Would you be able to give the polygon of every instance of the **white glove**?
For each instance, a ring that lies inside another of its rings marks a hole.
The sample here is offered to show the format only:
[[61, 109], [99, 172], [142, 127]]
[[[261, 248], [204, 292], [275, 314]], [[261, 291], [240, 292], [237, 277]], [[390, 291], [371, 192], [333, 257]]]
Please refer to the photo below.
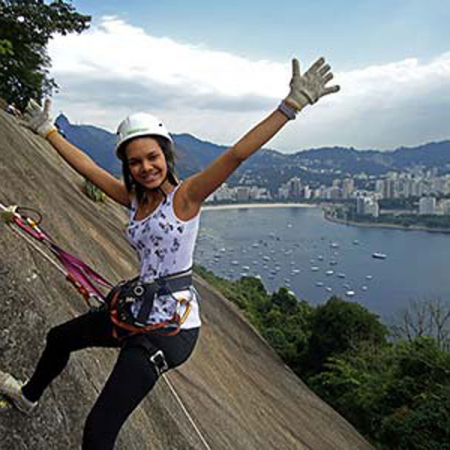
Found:
[[340, 87], [336, 85], [335, 86], [325, 87], [326, 83], [332, 79], [333, 75], [330, 71], [330, 66], [325, 63], [325, 59], [321, 57], [312, 65], [304, 75], [300, 75], [300, 69], [298, 60], [294, 58], [292, 61], [292, 78], [290, 84], [291, 90], [285, 100], [286, 104], [298, 111], [302, 109], [308, 104], [315, 104], [322, 96], [339, 91]]
[[47, 138], [51, 132], [58, 130], [53, 124], [53, 120], [50, 118], [49, 113], [51, 103], [50, 99], [46, 99], [44, 105], [43, 109], [34, 99], [30, 99], [26, 108], [24, 118], [22, 124], [26, 127], [30, 129], [34, 132], [45, 138]]

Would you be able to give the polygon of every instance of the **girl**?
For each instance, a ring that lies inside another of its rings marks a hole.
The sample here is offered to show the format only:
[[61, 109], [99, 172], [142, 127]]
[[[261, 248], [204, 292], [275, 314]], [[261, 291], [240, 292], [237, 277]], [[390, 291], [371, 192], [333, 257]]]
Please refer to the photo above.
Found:
[[200, 208], [205, 199], [213, 192], [248, 158], [271, 139], [283, 126], [308, 104], [315, 104], [322, 96], [339, 91], [339, 86], [325, 87], [333, 77], [328, 64], [320, 57], [304, 75], [300, 75], [299, 62], [294, 58], [289, 94], [273, 112], [204, 170], [180, 183], [175, 175], [173, 141], [163, 124], [155, 117], [145, 113], [132, 114], [118, 126], [116, 153], [123, 163], [123, 181], [118, 180], [93, 162], [91, 158], [63, 138], [58, 132], [49, 117], [50, 104], [47, 100], [43, 109], [32, 99], [28, 105], [24, 124], [46, 139], [69, 164], [113, 199], [129, 209], [130, 219], [126, 236], [140, 257], [140, 276], [136, 279], [114, 288], [108, 297], [110, 307], [89, 313], [51, 329], [47, 336], [46, 346], [33, 375], [27, 383], [23, 384], [8, 373], [0, 372], [0, 392], [10, 398], [19, 410], [29, 413], [35, 408], [46, 387], [59, 375], [68, 362], [71, 352], [93, 346], [120, 347], [118, 360], [97, 401], [88, 416], [84, 429], [82, 449], [113, 449], [119, 431], [128, 417], [153, 387], [162, 373], [185, 362], [193, 351], [201, 325], [196, 292], [192, 287], [191, 272], [195, 242], [198, 230]]

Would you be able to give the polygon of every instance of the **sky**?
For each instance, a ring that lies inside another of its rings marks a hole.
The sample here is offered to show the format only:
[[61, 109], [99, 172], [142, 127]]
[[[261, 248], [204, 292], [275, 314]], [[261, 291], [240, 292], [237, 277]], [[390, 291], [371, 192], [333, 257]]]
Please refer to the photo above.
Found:
[[158, 116], [172, 133], [189, 133], [200, 139], [223, 145], [232, 145], [250, 129], [274, 110], [289, 91], [292, 58], [297, 57], [302, 73], [320, 56], [324, 56], [332, 68], [334, 78], [328, 85], [339, 84], [341, 92], [324, 97], [316, 104], [305, 108], [294, 121], [290, 122], [265, 146], [286, 153], [326, 146], [342, 146], [360, 149], [392, 150], [402, 146], [409, 147], [450, 138], [450, 0], [383, 0], [347, 1], [279, 0], [275, 2], [231, 0], [218, 2], [170, 0], [164, 1], [74, 0], [72, 4], [78, 12], [92, 16], [90, 29], [78, 35], [56, 36], [49, 42], [48, 51], [52, 61], [51, 75], [60, 87], [53, 97], [52, 115], [63, 112], [72, 123], [93, 125], [115, 132], [120, 121], [133, 112], [144, 111]]

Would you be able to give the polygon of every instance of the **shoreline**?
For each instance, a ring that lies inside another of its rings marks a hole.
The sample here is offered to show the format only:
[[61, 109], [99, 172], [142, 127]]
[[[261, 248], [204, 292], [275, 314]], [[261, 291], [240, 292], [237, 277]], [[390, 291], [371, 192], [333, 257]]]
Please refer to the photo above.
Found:
[[237, 204], [210, 205], [206, 205], [201, 208], [202, 211], [221, 210], [239, 209], [262, 208], [317, 208], [321, 206], [317, 205], [314, 205], [306, 203], [253, 203], [243, 204], [235, 203]]
[[324, 211], [324, 218], [329, 221], [335, 223], [345, 225], [360, 227], [371, 228], [375, 228], [396, 229], [406, 231], [424, 231], [428, 232], [448, 234], [450, 233], [450, 229], [442, 228], [431, 228], [423, 226], [417, 225], [408, 226], [404, 226], [396, 224], [380, 223], [374, 223], [356, 222], [342, 219], [338, 219], [330, 216]]

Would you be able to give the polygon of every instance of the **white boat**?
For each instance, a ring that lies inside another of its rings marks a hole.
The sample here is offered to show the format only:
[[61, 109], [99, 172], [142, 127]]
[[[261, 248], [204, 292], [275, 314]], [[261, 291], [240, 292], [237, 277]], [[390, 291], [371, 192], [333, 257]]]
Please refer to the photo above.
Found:
[[339, 246], [337, 243], [333, 242], [330, 244], [331, 248], [338, 248]]
[[327, 272], [326, 270], [326, 275], [329, 276], [333, 275], [334, 271], [332, 270], [328, 270]]
[[387, 257], [387, 255], [383, 253], [376, 252], [372, 254], [372, 257], [376, 259], [386, 259]]
[[346, 277], [345, 273], [339, 273], [336, 275], [340, 278], [345, 278]]
[[372, 275], [366, 275], [366, 279], [371, 280], [373, 278]]
[[247, 271], [251, 270], [250, 269], [250, 267], [248, 266], [244, 266], [243, 265], [242, 270]]
[[326, 289], [328, 292], [332, 292], [332, 288], [330, 287], [326, 287]]
[[345, 292], [346, 296], [351, 297], [355, 296], [355, 294], [356, 296], [355, 291], [349, 290]]
[[316, 266], [312, 266], [311, 269], [311, 271], [318, 271], [319, 269], [320, 268]]
[[367, 291], [368, 287], [365, 285], [363, 285], [361, 289], [364, 291]]
[[324, 283], [319, 281], [315, 283], [317, 287], [323, 287], [324, 285]]

